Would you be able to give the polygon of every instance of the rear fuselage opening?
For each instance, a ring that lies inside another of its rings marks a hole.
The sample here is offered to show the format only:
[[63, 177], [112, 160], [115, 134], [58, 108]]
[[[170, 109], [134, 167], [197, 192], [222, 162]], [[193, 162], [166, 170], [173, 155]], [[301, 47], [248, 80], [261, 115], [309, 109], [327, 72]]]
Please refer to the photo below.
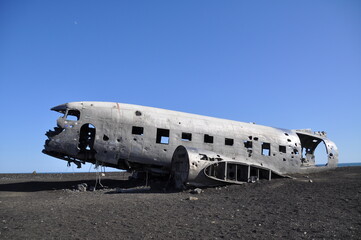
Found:
[[297, 132], [301, 142], [301, 156], [302, 166], [316, 166], [314, 167], [321, 166], [337, 166], [338, 158], [337, 146], [326, 138], [326, 133], [320, 131], [317, 135]]

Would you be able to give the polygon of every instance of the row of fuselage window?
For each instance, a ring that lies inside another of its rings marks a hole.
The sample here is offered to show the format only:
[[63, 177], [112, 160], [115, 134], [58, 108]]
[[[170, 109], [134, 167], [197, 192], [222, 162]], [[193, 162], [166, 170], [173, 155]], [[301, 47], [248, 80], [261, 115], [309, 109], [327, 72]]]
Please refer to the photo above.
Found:
[[[170, 137], [170, 130], [168, 129], [157, 128], [156, 141], [156, 143], [161, 144], [169, 144]], [[270, 143], [264, 142], [262, 142], [262, 145], [261, 154], [266, 156], [270, 156], [271, 154], [271, 147]], [[242, 143], [244, 143], [244, 147], [250, 150], [252, 149], [253, 145], [252, 139], [256, 141], [258, 141], [257, 137], [252, 138], [252, 136], [248, 136], [250, 140], [246, 140]], [[133, 126], [132, 129], [132, 134], [135, 135], [143, 135], [144, 133], [144, 129], [143, 127]], [[187, 142], [193, 141], [192, 140], [192, 133], [182, 132], [181, 140]], [[204, 143], [206, 143], [213, 144], [214, 140], [214, 137], [210, 135], [206, 134], [204, 134]], [[225, 138], [225, 145], [228, 146], [233, 146], [234, 144], [234, 139], [230, 138]], [[286, 146], [280, 145], [279, 146], [279, 152], [282, 153], [286, 153]]]

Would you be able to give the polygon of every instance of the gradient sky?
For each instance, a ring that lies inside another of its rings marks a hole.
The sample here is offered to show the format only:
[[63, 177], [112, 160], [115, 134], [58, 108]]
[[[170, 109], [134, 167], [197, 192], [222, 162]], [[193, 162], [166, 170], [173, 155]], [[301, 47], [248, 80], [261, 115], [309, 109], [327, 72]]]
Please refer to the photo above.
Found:
[[[290, 129], [311, 128], [315, 130], [325, 130], [330, 138], [339, 146], [340, 162], [360, 162], [361, 134], [361, 1], [342, 0], [282, 1], [214, 1], [210, 0], [198, 1], [88, 1], [26, 1], [0, 0], [0, 105], [1, 109], [0, 128], [0, 172], [58, 172], [69, 171], [65, 162], [42, 154], [46, 131], [54, 127], [59, 114], [48, 110], [53, 106], [72, 101], [112, 101], [150, 106]], [[82, 169], [88, 172], [89, 165]]]

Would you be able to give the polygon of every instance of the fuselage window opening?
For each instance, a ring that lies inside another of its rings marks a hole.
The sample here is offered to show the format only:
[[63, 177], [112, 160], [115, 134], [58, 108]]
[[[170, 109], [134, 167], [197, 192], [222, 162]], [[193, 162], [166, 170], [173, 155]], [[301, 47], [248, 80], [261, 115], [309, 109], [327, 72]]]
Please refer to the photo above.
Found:
[[252, 148], [252, 141], [244, 141], [244, 147], [250, 149], [248, 148]]
[[163, 144], [169, 144], [170, 129], [169, 131], [169, 129], [165, 129], [157, 128], [157, 130], [156, 143]]
[[229, 138], [225, 138], [225, 145], [232, 146], [233, 146], [234, 142], [234, 139]]
[[143, 127], [133, 126], [132, 127], [132, 134], [135, 135], [143, 135], [144, 131], [144, 128]]
[[263, 142], [262, 145], [262, 150], [261, 154], [265, 156], [270, 156], [271, 154], [270, 143]]
[[186, 133], [182, 132], [181, 140], [184, 141], [192, 141], [192, 134], [190, 133]]
[[279, 152], [284, 153], [286, 153], [286, 146], [279, 145]]
[[214, 137], [207, 134], [204, 134], [204, 143], [213, 143], [214, 139]]
[[68, 110], [66, 113], [65, 118], [66, 120], [73, 121], [78, 121], [80, 118], [80, 111], [78, 110]]

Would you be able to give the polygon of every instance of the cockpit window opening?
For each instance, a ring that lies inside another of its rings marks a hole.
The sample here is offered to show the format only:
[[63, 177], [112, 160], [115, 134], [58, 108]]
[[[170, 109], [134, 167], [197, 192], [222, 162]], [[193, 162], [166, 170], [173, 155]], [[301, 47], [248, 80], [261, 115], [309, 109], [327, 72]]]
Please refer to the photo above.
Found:
[[78, 110], [70, 110], [69, 108], [65, 114], [66, 121], [67, 120], [74, 121], [78, 121], [80, 118], [80, 111]]

